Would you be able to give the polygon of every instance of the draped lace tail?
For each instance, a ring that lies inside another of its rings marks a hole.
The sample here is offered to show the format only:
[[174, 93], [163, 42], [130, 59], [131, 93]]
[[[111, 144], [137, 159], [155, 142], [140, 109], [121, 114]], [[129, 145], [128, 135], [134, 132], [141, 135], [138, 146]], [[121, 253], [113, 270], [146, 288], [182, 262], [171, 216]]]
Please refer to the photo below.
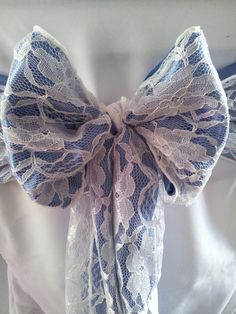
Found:
[[[112, 307], [113, 300], [108, 290], [106, 297], [106, 305], [102, 302], [100, 303], [102, 296], [105, 296], [105, 286], [112, 285], [112, 282], [102, 281], [102, 271], [96, 246], [96, 242], [91, 230], [92, 222], [91, 215], [85, 214], [88, 208], [79, 206], [76, 208], [71, 208], [70, 220], [69, 224], [66, 254], [66, 275], [65, 279], [66, 287], [65, 295], [66, 303], [66, 314], [77, 314], [81, 313], [85, 314], [100, 313], [98, 314], [111, 313], [128, 313], [125, 309], [120, 308], [120, 304], [117, 303], [117, 308], [110, 309], [106, 308], [109, 303]], [[149, 243], [155, 251], [155, 258], [152, 262], [154, 268], [153, 271], [157, 277], [157, 282], [160, 280], [161, 274], [163, 251], [164, 219], [164, 211], [161, 206], [158, 210], [159, 216], [159, 223], [154, 234], [152, 234], [153, 241]], [[149, 297], [149, 309], [153, 312], [148, 312], [148, 308], [139, 313], [153, 313], [158, 314], [158, 288], [156, 283]], [[145, 285], [145, 277], [142, 276], [143, 269], [142, 260], [134, 255], [134, 266], [139, 274], [139, 279], [143, 284], [143, 289], [147, 288]], [[100, 287], [101, 291], [99, 297], [96, 297], [98, 291], [95, 291]], [[92, 294], [94, 290], [96, 293]], [[153, 233], [151, 229], [150, 233]]]

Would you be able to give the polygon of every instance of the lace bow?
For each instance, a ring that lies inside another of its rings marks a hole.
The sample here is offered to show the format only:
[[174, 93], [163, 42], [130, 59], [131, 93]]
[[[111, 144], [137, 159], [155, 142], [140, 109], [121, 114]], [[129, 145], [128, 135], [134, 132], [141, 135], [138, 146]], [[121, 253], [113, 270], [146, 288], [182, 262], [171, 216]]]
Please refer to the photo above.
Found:
[[85, 87], [71, 65], [64, 48], [51, 36], [38, 26], [15, 47], [14, 58], [1, 103], [2, 133], [2, 153], [1, 181], [5, 182], [15, 178], [33, 199], [43, 205], [66, 208], [71, 206], [71, 217], [68, 236], [67, 255], [66, 288], [67, 313], [158, 313], [157, 286], [161, 272], [164, 227], [163, 202], [175, 202], [187, 204], [199, 193], [206, 183], [226, 141], [229, 121], [225, 94], [217, 73], [211, 61], [205, 37], [199, 27], [189, 28], [178, 38], [173, 48], [162, 62], [150, 72], [131, 99], [122, 98], [113, 104], [106, 106], [94, 97]]

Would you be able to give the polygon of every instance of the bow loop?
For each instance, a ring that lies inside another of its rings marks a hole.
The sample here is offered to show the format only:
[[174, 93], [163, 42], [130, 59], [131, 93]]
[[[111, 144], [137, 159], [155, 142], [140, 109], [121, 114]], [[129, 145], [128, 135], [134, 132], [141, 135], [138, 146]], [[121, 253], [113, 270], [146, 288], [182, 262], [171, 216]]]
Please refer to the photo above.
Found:
[[192, 27], [183, 33], [177, 40], [174, 47], [163, 61], [153, 70], [149, 74], [139, 88], [130, 103], [129, 111], [126, 116], [125, 121], [129, 124], [134, 126], [139, 134], [144, 137], [164, 176], [162, 181], [173, 183], [176, 193], [171, 192], [172, 196], [166, 195], [166, 201], [176, 201], [185, 204], [193, 199], [203, 187], [210, 176], [212, 169], [219, 157], [224, 146], [228, 133], [228, 126], [229, 122], [226, 97], [217, 73], [212, 63], [205, 38], [199, 27]]
[[33, 32], [26, 36], [15, 48], [13, 61], [1, 104], [3, 134], [8, 152], [12, 170], [17, 179], [23, 186], [32, 198], [45, 205], [66, 207], [70, 205], [72, 200], [76, 198], [82, 186], [85, 165], [97, 152], [110, 132], [111, 122], [108, 115], [101, 113], [102, 104], [86, 89], [72, 67], [62, 46], [47, 33], [39, 27], [35, 27]]

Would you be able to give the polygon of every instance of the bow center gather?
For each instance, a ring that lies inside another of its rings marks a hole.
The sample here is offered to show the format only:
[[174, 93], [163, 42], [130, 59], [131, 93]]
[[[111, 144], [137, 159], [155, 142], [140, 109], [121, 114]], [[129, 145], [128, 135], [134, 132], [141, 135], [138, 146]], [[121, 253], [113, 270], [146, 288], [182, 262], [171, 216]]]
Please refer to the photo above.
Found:
[[105, 110], [106, 112], [110, 117], [113, 123], [114, 128], [114, 132], [112, 133], [116, 134], [122, 130], [123, 123], [124, 125], [123, 119], [125, 108], [126, 108], [129, 101], [126, 97], [121, 97], [121, 99], [107, 106]]

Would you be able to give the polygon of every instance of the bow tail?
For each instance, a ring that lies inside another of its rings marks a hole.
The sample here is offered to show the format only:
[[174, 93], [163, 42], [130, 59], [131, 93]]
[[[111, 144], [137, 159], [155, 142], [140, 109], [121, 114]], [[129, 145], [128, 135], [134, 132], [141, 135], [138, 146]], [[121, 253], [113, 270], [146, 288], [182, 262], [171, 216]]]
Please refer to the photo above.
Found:
[[66, 274], [65, 278], [66, 282], [66, 314], [77, 313], [107, 313], [101, 308], [106, 308], [107, 303], [110, 299], [106, 298], [105, 303], [104, 301], [106, 294], [102, 274], [102, 270], [100, 260], [98, 253], [97, 240], [94, 231], [93, 218], [90, 211], [90, 201], [83, 196], [77, 208], [71, 209], [71, 213], [68, 233], [66, 259]]
[[120, 292], [125, 304], [125, 313], [158, 313], [158, 293], [157, 289], [159, 280], [161, 275], [161, 270], [163, 250], [164, 216], [162, 202], [159, 196], [159, 170], [154, 158], [145, 142], [136, 132], [134, 128], [127, 126], [123, 131], [118, 139], [114, 149], [114, 158], [116, 162], [114, 169], [115, 176], [114, 193], [114, 237], [116, 253], [117, 273], [119, 278]]
[[154, 159], [145, 142], [130, 127], [126, 127], [117, 138], [111, 138], [106, 140], [103, 147], [94, 158], [87, 164], [84, 190], [77, 209], [72, 210], [68, 236], [67, 255], [67, 273], [66, 277], [67, 313], [112, 313], [158, 313], [158, 297], [157, 286], [160, 279], [163, 249], [164, 218], [162, 203], [159, 197], [159, 172]]
[[71, 210], [71, 216], [70, 220], [67, 244], [66, 267], [66, 308], [68, 314], [73, 313], [124, 313], [119, 294], [119, 286], [117, 281], [116, 257], [114, 243], [113, 216], [114, 218], [113, 195], [113, 139], [109, 138], [105, 141], [103, 146], [93, 159], [87, 164], [86, 171], [84, 189], [77, 208]]

